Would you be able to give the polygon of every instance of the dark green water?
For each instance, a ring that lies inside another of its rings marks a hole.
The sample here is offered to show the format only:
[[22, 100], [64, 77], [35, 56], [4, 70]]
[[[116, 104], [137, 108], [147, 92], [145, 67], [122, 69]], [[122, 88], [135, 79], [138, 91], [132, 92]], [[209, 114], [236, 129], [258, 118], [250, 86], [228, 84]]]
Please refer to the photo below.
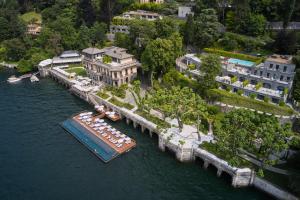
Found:
[[86, 148], [60, 127], [59, 123], [75, 113], [87, 109], [92, 109], [89, 105], [69, 93], [66, 89], [49, 79], [43, 79], [38, 83], [31, 84], [28, 79], [16, 84], [8, 84], [4, 81], [9, 77], [11, 72], [1, 71], [0, 76], [0, 113], [0, 200], [31, 199], [64, 199], [106, 199], [110, 200], [114, 199], [131, 200], [137, 199], [188, 200], [194, 199], [211, 200], [221, 199], [236, 200], [240, 199], [247, 200], [272, 199], [251, 188], [243, 189], [234, 189], [224, 179], [216, 178], [216, 171], [204, 170], [199, 165], [178, 163], [172, 154], [160, 152], [157, 146], [157, 140], [128, 126], [123, 122], [113, 123], [114, 126], [134, 138], [137, 142], [137, 148], [107, 164], [102, 163], [99, 159], [90, 152]]

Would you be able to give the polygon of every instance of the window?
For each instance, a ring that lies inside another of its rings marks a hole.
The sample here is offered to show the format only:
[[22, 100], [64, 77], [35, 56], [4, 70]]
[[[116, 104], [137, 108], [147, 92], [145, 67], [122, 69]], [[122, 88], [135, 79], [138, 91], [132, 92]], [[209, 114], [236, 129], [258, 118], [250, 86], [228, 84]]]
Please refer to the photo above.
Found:
[[277, 78], [276, 74], [273, 74], [273, 79], [276, 79]]
[[283, 71], [284, 72], [286, 72], [287, 68], [287, 66], [284, 66]]
[[263, 71], [260, 71], [260, 76], [264, 75], [263, 74]]
[[281, 82], [283, 80], [283, 76], [281, 74], [280, 79]]
[[273, 68], [273, 64], [270, 64], [269, 68], [270, 67], [271, 70]]
[[267, 78], [271, 77], [270, 76], [270, 73], [267, 73]]
[[114, 72], [114, 77], [117, 78], [117, 72]]
[[257, 74], [257, 70], [255, 70], [254, 73], [255, 76]]
[[276, 65], [276, 70], [280, 69], [279, 68], [279, 65]]
[[290, 81], [292, 79], [289, 77], [287, 77], [287, 81]]

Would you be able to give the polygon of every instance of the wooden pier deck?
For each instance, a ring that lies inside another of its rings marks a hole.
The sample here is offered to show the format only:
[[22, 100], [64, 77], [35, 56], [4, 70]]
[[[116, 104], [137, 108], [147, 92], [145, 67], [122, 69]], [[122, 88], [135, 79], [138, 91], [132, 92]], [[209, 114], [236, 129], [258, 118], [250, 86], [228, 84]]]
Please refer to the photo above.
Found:
[[[85, 128], [94, 135], [100, 139], [120, 154], [122, 154], [129, 151], [136, 146], [136, 141], [130, 138], [126, 135], [122, 133], [120, 134], [112, 134], [114, 133], [107, 128], [109, 127], [102, 126], [104, 127], [102, 131], [102, 133], [106, 133], [104, 135], [99, 132], [101, 131], [97, 130], [93, 130], [95, 129], [91, 126], [94, 124], [94, 120], [97, 118], [98, 118], [102, 117], [98, 115], [92, 117], [92, 121], [88, 125], [87, 123], [82, 121], [80, 118], [79, 114], [73, 117], [73, 119], [78, 123]], [[124, 140], [123, 142], [117, 143], [114, 144], [112, 141], [117, 141], [120, 140]], [[117, 144], [122, 144], [121, 148], [117, 146]], [[125, 139], [125, 138], [127, 138], [127, 143]]]

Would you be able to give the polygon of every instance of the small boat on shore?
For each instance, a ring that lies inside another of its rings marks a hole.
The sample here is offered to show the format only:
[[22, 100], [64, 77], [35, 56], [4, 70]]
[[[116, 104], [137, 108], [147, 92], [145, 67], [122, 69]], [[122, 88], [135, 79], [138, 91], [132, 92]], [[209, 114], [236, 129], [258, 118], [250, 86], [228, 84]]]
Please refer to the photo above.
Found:
[[10, 79], [9, 77], [7, 81], [10, 83], [14, 83], [22, 80], [21, 78], [17, 77], [14, 75], [10, 77]]
[[36, 77], [38, 76], [33, 75], [30, 77], [30, 81], [33, 82], [38, 82], [40, 80]]
[[100, 113], [99, 117], [102, 118], [104, 118], [106, 114], [105, 113], [106, 111], [104, 105], [96, 105], [95, 108], [97, 111], [98, 112]]

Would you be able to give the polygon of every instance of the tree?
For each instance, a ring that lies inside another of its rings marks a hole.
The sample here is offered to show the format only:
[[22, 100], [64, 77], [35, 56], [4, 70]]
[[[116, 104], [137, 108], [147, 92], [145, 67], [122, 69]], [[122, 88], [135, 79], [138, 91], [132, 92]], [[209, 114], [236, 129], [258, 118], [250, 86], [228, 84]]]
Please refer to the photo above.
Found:
[[164, 19], [159, 19], [155, 21], [155, 27], [157, 31], [157, 37], [163, 38], [167, 38], [171, 36], [173, 33], [177, 32], [178, 28], [178, 26], [174, 20], [166, 17], [162, 18]]
[[213, 9], [205, 9], [200, 13], [199, 17], [196, 17], [195, 22], [195, 31], [196, 33], [194, 43], [198, 49], [211, 46], [219, 37], [221, 32], [222, 26], [218, 21], [215, 10]]
[[91, 41], [93, 45], [99, 44], [101, 47], [106, 39], [107, 25], [105, 23], [101, 23], [97, 22], [90, 28]]
[[202, 63], [201, 64], [201, 71], [204, 75], [198, 79], [201, 84], [201, 90], [203, 94], [207, 94], [205, 93], [210, 89], [216, 88], [217, 84], [215, 80], [215, 77], [220, 74], [221, 70], [221, 62], [219, 56], [211, 54], [206, 55], [208, 56], [203, 56], [201, 59]]
[[187, 20], [185, 24], [183, 29], [184, 43], [186, 45], [192, 45], [194, 41], [194, 37], [196, 36], [194, 36], [195, 32], [194, 34], [195, 29], [194, 24], [194, 20], [192, 15], [188, 15]]
[[132, 87], [129, 88], [129, 91], [132, 95], [139, 109], [141, 109], [143, 112], [146, 108], [145, 105], [145, 101], [147, 98], [147, 94], [144, 95], [146, 96], [142, 96], [141, 93], [141, 82], [138, 80], [137, 80], [133, 82]]
[[159, 38], [150, 42], [143, 53], [141, 58], [143, 70], [149, 72], [151, 83], [152, 85], [153, 81], [153, 76], [155, 75], [158, 77], [160, 77], [167, 72], [173, 67], [175, 66], [175, 62], [176, 58], [180, 55], [182, 47], [182, 39], [177, 32], [176, 34], [171, 35], [171, 37], [167, 39], [161, 39]]
[[182, 88], [174, 86], [169, 89], [167, 88], [160, 88], [156, 91], [150, 94], [149, 98], [147, 99], [147, 103], [151, 109], [152, 108], [157, 109], [163, 112], [166, 117], [175, 118], [178, 123], [179, 129], [182, 130], [184, 123], [191, 123], [191, 118], [194, 119], [202, 113], [206, 111], [206, 107], [204, 102], [199, 95], [195, 94], [190, 88], [186, 87]]
[[92, 5], [92, 4], [91, 0], [80, 0], [77, 7], [77, 22], [79, 26], [83, 24], [87, 25], [89, 27], [93, 25], [96, 19], [96, 17], [94, 9]]
[[25, 56], [26, 48], [22, 40], [18, 39], [10, 39], [12, 40], [7, 40], [3, 42], [3, 44], [6, 50], [6, 60], [11, 61], [18, 61], [23, 58], [24, 54]]
[[132, 50], [132, 45], [133, 45], [128, 35], [128, 34], [117, 32], [119, 33], [115, 33], [114, 43], [115, 45], [116, 46], [129, 49]]

